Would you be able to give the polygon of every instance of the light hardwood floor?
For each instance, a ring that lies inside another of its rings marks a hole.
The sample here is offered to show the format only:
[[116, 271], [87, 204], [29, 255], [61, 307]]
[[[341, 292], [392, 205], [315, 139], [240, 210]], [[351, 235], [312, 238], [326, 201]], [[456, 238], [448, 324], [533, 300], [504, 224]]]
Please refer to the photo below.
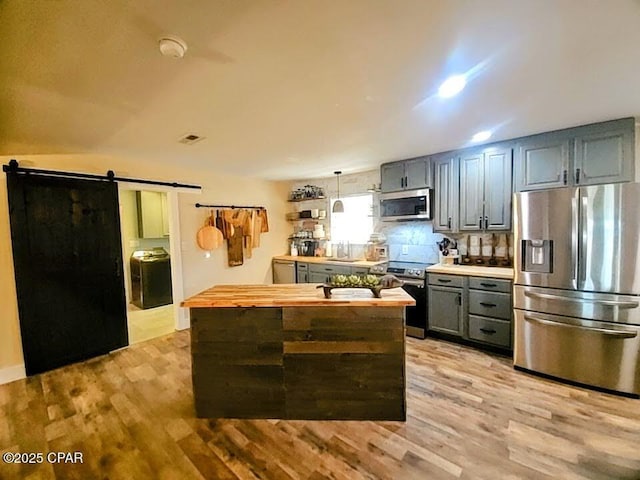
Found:
[[129, 340], [130, 344], [138, 343], [171, 333], [175, 331], [174, 309], [173, 304], [166, 305], [145, 310], [137, 308], [133, 304], [129, 304], [127, 314], [127, 320]]
[[190, 375], [189, 331], [183, 331], [136, 345], [116, 353], [0, 387], [0, 452], [36, 452], [83, 451], [84, 464], [9, 465], [0, 461], [0, 479], [296, 479], [493, 479], [640, 479], [640, 400], [628, 399], [569, 386], [514, 371], [509, 359], [440, 341], [408, 339], [407, 359], [408, 417], [406, 422], [339, 422], [194, 419]]

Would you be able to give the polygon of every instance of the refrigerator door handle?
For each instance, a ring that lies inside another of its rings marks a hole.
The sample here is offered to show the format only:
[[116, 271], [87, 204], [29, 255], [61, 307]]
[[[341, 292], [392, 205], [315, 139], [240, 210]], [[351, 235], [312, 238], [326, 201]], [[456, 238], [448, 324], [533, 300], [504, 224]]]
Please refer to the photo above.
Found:
[[573, 287], [577, 289], [578, 287], [578, 272], [579, 240], [578, 236], [581, 230], [578, 203], [578, 198], [579, 192], [577, 189], [575, 195], [571, 198], [572, 210], [571, 214], [573, 227], [572, 229], [571, 248], [571, 261], [572, 279]]
[[629, 309], [636, 308], [640, 305], [639, 302], [629, 301], [620, 301], [604, 300], [584, 298], [577, 298], [550, 294], [525, 291], [524, 295], [533, 298], [538, 298], [542, 299], [566, 301], [578, 303], [588, 303], [605, 306], [615, 307], [623, 309]]
[[583, 326], [564, 323], [543, 319], [537, 318], [530, 315], [524, 315], [525, 320], [531, 323], [535, 323], [547, 326], [577, 329], [598, 333], [612, 337], [623, 339], [634, 338], [637, 336], [637, 332], [626, 330], [616, 330], [597, 328], [592, 328]]
[[588, 201], [587, 195], [581, 195], [579, 228], [578, 231], [580, 236], [578, 250], [578, 262], [582, 267], [579, 272], [578, 283], [578, 288], [581, 290], [585, 289], [587, 267], [585, 263], [588, 256], [586, 250], [588, 243], [587, 223]]

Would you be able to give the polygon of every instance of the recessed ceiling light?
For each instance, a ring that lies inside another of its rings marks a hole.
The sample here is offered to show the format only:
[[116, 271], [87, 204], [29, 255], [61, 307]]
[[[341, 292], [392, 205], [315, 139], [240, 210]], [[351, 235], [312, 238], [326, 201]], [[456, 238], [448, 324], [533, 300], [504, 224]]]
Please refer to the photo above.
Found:
[[452, 97], [456, 95], [463, 90], [466, 84], [466, 79], [464, 75], [455, 75], [446, 79], [441, 85], [438, 90], [439, 96], [443, 98], [448, 98]]
[[481, 131], [473, 135], [472, 140], [474, 142], [481, 142], [487, 140], [491, 137], [492, 133], [493, 132], [486, 130], [488, 131]]

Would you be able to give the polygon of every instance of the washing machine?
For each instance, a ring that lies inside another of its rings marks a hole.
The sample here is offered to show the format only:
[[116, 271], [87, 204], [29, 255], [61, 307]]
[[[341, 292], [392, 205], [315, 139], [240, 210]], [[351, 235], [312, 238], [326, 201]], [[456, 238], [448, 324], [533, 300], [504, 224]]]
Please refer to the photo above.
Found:
[[169, 253], [161, 247], [157, 247], [150, 250], [140, 250], [133, 252], [130, 261], [131, 278], [132, 298], [131, 302], [140, 308], [145, 309], [156, 307], [173, 303], [172, 296], [171, 273], [170, 257]]

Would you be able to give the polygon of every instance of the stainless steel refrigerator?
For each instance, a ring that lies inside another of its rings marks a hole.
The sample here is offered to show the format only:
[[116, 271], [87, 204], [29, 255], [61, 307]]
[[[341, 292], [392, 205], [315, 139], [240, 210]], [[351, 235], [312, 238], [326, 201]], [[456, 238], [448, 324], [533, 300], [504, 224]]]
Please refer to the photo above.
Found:
[[514, 362], [517, 367], [584, 384], [640, 396], [640, 184], [610, 184], [605, 185], [519, 193], [515, 195], [514, 296]]

